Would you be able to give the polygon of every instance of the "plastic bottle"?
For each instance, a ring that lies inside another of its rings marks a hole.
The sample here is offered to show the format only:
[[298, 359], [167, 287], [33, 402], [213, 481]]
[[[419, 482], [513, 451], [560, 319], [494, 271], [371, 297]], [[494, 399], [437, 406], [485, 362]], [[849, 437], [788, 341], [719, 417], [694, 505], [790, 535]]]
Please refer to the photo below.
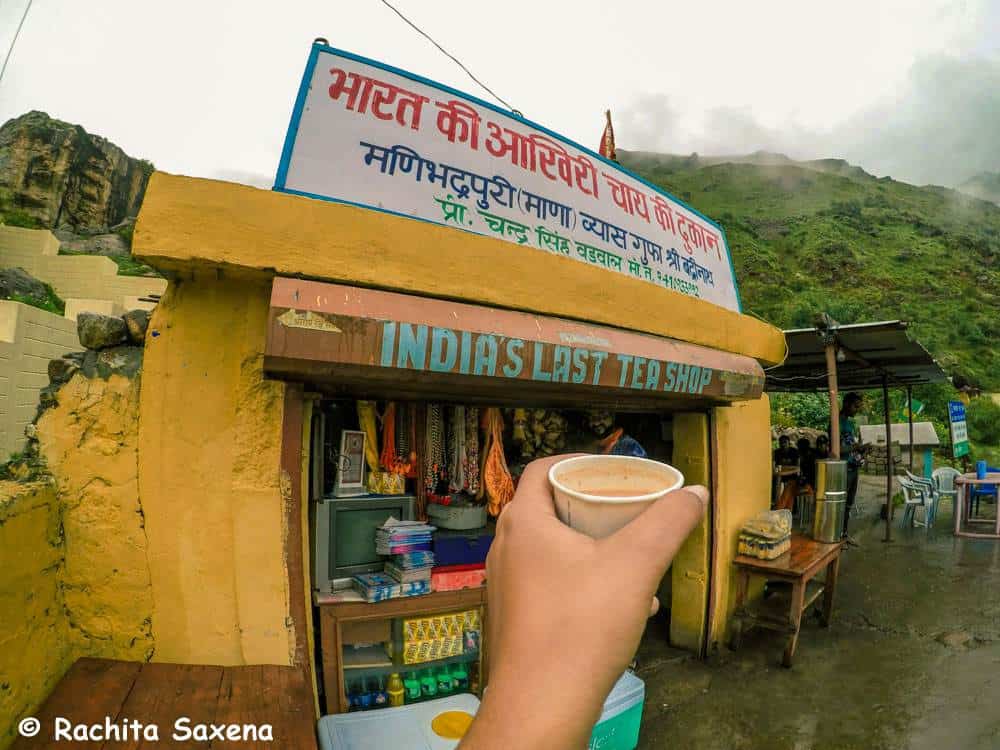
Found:
[[349, 704], [349, 712], [362, 711], [361, 698], [363, 691], [363, 686], [360, 680], [356, 679], [351, 679], [346, 682], [345, 690]]
[[376, 689], [373, 694], [373, 708], [383, 708], [388, 706], [389, 698], [385, 683], [385, 678], [381, 676], [377, 678], [376, 685]]
[[370, 710], [373, 706], [375, 693], [377, 688], [376, 684], [372, 678], [366, 678], [363, 682], [363, 686], [359, 696], [361, 710], [364, 711]]
[[437, 693], [437, 679], [432, 669], [426, 669], [421, 672], [420, 682], [421, 684], [421, 697], [425, 699], [435, 697]]
[[451, 673], [448, 667], [445, 666], [438, 669], [436, 674], [438, 687], [437, 692], [439, 696], [450, 695], [453, 691], [453, 685]]
[[454, 665], [451, 669], [451, 674], [454, 692], [463, 692], [469, 690], [469, 677], [466, 665], [461, 663]]
[[394, 707], [403, 706], [404, 702], [405, 689], [403, 681], [398, 673], [394, 673], [390, 675], [387, 687], [389, 703], [390, 706]]
[[405, 692], [405, 703], [410, 704], [418, 702], [421, 698], [421, 683], [417, 672], [407, 672], [403, 681]]

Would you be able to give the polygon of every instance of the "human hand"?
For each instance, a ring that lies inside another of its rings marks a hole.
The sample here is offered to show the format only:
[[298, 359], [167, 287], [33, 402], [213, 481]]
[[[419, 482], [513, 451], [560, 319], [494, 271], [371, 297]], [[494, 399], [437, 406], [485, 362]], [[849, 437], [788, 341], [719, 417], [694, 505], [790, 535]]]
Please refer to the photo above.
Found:
[[486, 643], [490, 666], [489, 685], [477, 716], [461, 746], [463, 750], [487, 750], [516, 747], [522, 750], [584, 748], [608, 694], [635, 654], [659, 583], [678, 549], [705, 512], [709, 495], [704, 487], [690, 487], [668, 494], [615, 534], [602, 540], [591, 539], [563, 524], [556, 516], [547, 475], [551, 465], [567, 456], [557, 456], [532, 462], [524, 471], [513, 501], [503, 510], [487, 561], [488, 603]]

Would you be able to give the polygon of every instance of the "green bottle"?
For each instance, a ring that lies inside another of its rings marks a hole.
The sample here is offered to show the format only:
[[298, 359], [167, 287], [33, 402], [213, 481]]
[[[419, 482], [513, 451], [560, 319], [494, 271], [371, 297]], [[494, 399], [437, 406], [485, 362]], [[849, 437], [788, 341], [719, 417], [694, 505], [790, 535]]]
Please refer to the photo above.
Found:
[[469, 690], [469, 677], [467, 669], [464, 664], [456, 664], [451, 669], [451, 674], [454, 692], [463, 692]]
[[421, 698], [421, 683], [417, 672], [408, 672], [404, 677], [405, 703], [410, 704], [418, 702]]
[[437, 672], [437, 693], [439, 696], [448, 695], [453, 692], [453, 685], [451, 672], [449, 670], [447, 666], [440, 668]]
[[421, 689], [421, 698], [426, 699], [436, 697], [438, 686], [436, 677], [431, 669], [426, 669], [422, 671], [420, 679]]

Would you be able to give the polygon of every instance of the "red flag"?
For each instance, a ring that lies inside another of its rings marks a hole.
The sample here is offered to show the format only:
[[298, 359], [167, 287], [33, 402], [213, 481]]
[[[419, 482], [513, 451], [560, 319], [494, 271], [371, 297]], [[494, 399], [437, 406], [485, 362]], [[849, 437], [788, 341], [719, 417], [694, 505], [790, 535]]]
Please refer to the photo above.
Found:
[[611, 115], [610, 110], [606, 110], [606, 125], [601, 140], [599, 148], [599, 154], [613, 161], [617, 161], [616, 154], [614, 134], [611, 119]]

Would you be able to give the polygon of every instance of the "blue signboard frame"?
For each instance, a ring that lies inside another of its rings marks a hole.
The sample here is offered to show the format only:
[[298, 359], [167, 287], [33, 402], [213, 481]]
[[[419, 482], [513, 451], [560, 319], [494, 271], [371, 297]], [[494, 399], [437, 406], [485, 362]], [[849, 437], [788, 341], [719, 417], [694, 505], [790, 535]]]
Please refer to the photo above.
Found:
[[722, 235], [733, 283], [738, 312], [743, 312], [741, 295], [727, 236], [722, 226], [685, 202], [637, 174], [582, 145], [512, 111], [503, 109], [478, 97], [405, 70], [316, 41], [312, 46], [296, 98], [282, 150], [273, 190], [290, 194], [365, 208], [420, 221], [424, 219], [378, 207], [287, 188], [286, 181], [300, 121], [319, 55], [323, 52], [333, 53], [366, 65], [370, 65], [419, 83], [437, 88], [456, 96], [464, 98], [495, 112], [515, 119], [585, 153], [590, 157], [642, 183], [654, 191], [671, 199], [719, 230]]

